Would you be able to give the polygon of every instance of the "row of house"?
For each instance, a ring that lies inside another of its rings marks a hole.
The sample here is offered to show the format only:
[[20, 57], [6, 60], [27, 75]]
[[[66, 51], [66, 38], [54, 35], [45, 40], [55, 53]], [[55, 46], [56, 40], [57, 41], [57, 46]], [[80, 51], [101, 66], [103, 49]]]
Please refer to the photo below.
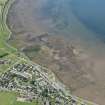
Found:
[[54, 82], [49, 80], [47, 77], [46, 73], [42, 72], [41, 71], [39, 66], [35, 66], [31, 64], [20, 62], [12, 67], [9, 71], [5, 73], [0, 76], [0, 89], [5, 89], [13, 91], [17, 91], [21, 94], [20, 95], [19, 97], [27, 101], [38, 100], [38, 103], [40, 100], [41, 105], [78, 105], [80, 103], [80, 105], [87, 105], [83, 103], [82, 103], [75, 99], [71, 96], [67, 96], [62, 89], [59, 84], [55, 83], [55, 80]]

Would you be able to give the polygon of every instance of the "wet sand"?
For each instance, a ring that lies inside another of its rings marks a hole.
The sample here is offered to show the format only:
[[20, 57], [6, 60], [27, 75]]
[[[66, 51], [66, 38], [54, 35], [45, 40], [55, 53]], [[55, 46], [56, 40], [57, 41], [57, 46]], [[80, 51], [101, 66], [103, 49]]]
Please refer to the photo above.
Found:
[[[14, 46], [15, 46], [19, 49], [29, 46], [33, 46], [37, 44], [40, 44], [40, 41], [36, 43], [36, 40], [31, 41], [27, 41], [31, 36], [34, 40], [36, 36], [37, 37], [46, 33], [50, 36], [55, 36], [53, 39], [50, 38], [49, 42], [51, 46], [49, 48], [45, 42], [44, 44], [45, 48], [47, 47], [48, 52], [37, 54], [35, 53], [37, 57], [34, 57], [33, 61], [44, 64], [50, 68], [54, 69], [56, 70], [53, 70], [60, 80], [64, 83], [69, 87], [71, 88], [73, 94], [84, 98], [85, 99], [90, 100], [97, 103], [101, 105], [104, 105], [105, 93], [105, 87], [104, 83], [105, 79], [105, 69], [104, 71], [105, 65], [105, 46], [103, 42], [101, 42], [101, 40], [96, 37], [94, 37], [96, 33], [92, 32], [92, 31], [87, 29], [73, 14], [71, 9], [67, 6], [68, 2], [64, 6], [63, 0], [61, 0], [61, 4], [59, 4], [59, 0], [57, 4], [50, 5], [50, 7], [44, 8], [46, 7], [46, 3], [48, 3], [48, 0], [16, 0], [16, 2], [14, 3], [9, 11], [7, 22], [8, 25], [12, 32], [11, 38], [9, 42], [10, 43]], [[70, 54], [72, 51], [67, 49], [68, 42], [74, 46], [76, 50], [74, 51], [73, 60]], [[61, 53], [65, 48], [65, 52], [63, 53], [63, 57], [62, 57], [56, 61], [55, 59], [55, 55], [51, 55], [53, 50], [57, 52], [60, 57]], [[72, 75], [77, 75], [75, 74], [79, 72], [81, 74], [77, 80], [74, 79], [76, 78], [72, 78]], [[64, 71], [60, 70], [62, 71], [55, 69], [60, 65], [61, 65]], [[65, 59], [67, 60], [65, 64], [64, 63], [65, 58], [68, 58], [69, 55], [70, 59]], [[70, 12], [65, 12], [68, 8]], [[48, 65], [53, 65], [56, 67], [54, 68], [51, 66]], [[57, 41], [55, 41], [56, 39], [56, 35], [58, 37]], [[81, 78], [87, 78], [86, 81]], [[51, 11], [46, 12], [46, 10], [51, 10]], [[53, 13], [49, 14], [52, 10]], [[65, 15], [69, 13], [71, 15]], [[47, 55], [48, 59], [45, 59]], [[54, 6], [56, 7], [54, 9], [53, 6]], [[43, 47], [43, 44], [40, 45]], [[63, 41], [59, 41], [62, 40], [63, 38]], [[67, 65], [71, 65], [71, 67], [70, 66]], [[81, 66], [81, 68], [78, 67]], [[70, 68], [73, 67], [73, 71], [72, 68]], [[51, 6], [52, 8], [50, 9]], [[57, 48], [55, 47], [58, 46]]]

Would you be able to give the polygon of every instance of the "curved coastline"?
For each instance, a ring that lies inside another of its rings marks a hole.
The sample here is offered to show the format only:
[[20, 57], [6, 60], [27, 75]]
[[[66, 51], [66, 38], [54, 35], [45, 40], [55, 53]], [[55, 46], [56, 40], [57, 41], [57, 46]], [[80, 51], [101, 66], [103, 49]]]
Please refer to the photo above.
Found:
[[[9, 45], [5, 40], [6, 40], [10, 37], [11, 33], [11, 32], [6, 23], [6, 19], [7, 17], [8, 11], [14, 1], [15, 0], [8, 0], [3, 8], [4, 8], [2, 12], [2, 27], [3, 31], [6, 31], [6, 37], [8, 33], [8, 38], [5, 38], [5, 37], [2, 39], [8, 47], [13, 49], [16, 50], [17, 50], [17, 49]], [[78, 97], [74, 97], [78, 100], [80, 99]], [[83, 100], [87, 103], [88, 103], [88, 101]], [[4, 33], [4, 35], [5, 35], [5, 34]], [[90, 103], [91, 102], [89, 102], [89, 103]], [[92, 104], [93, 104], [93, 103], [92, 102]]]

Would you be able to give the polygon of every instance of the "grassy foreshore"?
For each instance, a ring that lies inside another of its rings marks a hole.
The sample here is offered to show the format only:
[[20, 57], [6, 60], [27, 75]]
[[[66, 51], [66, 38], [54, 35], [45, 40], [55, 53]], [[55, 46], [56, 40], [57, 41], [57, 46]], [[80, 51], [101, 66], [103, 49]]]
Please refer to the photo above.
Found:
[[[8, 28], [6, 24], [6, 20], [8, 12], [9, 9], [14, 0], [0, 0], [0, 56], [2, 57], [6, 55], [8, 55], [12, 53], [15, 53], [17, 50], [9, 45], [7, 44], [6, 40], [8, 40], [9, 36], [10, 38], [11, 32]], [[15, 94], [12, 92], [0, 92], [0, 105], [35, 105], [35, 103], [20, 102], [17, 102], [16, 99], [16, 94]], [[2, 67], [0, 65], [0, 73], [2, 72], [1, 69], [6, 68], [6, 65]], [[15, 61], [15, 58], [14, 59]]]
[[16, 51], [16, 49], [7, 44], [6, 40], [10, 37], [11, 33], [11, 32], [8, 28], [6, 24], [6, 19], [8, 12], [8, 10], [13, 2], [13, 0], [0, 0], [0, 55], [4, 55], [2, 54], [9, 52], [7, 53], [12, 53]]

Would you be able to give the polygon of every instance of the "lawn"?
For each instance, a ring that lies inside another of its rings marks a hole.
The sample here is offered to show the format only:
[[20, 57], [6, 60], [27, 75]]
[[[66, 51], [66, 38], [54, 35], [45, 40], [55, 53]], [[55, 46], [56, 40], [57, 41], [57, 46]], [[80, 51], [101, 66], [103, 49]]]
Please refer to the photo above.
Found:
[[33, 102], [34, 103], [24, 102], [17, 102], [16, 99], [16, 94], [12, 92], [0, 92], [0, 105], [39, 105], [37, 104]]
[[13, 105], [39, 105], [35, 103], [23, 102], [17, 102]]
[[14, 104], [16, 100], [15, 94], [14, 93], [6, 92], [0, 92], [0, 105], [14, 105]]

